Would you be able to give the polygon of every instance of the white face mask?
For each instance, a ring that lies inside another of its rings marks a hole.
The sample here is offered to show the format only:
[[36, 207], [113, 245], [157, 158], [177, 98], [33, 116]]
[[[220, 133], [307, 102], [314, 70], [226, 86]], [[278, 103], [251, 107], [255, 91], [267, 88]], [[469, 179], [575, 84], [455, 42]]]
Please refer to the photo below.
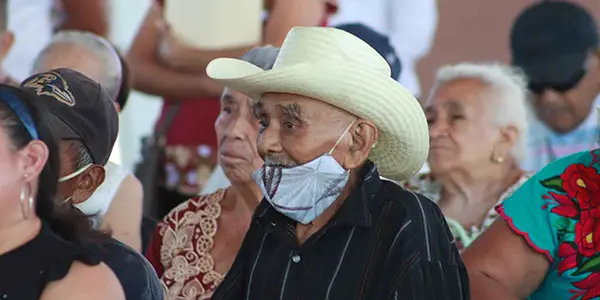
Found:
[[[68, 175], [62, 177], [58, 179], [58, 181], [59, 183], [67, 181], [81, 174], [93, 165], [94, 164], [89, 164], [72, 173]], [[71, 196], [62, 201], [64, 202], [63, 203], [69, 202], [72, 198], [74, 196]]]
[[265, 198], [277, 211], [302, 224], [307, 224], [313, 221], [320, 215], [338, 198], [349, 178], [349, 173], [330, 155], [355, 122], [353, 120], [342, 134], [330, 151], [305, 164], [288, 168], [277, 166], [270, 166], [266, 165], [253, 173], [252, 177], [259, 186]]

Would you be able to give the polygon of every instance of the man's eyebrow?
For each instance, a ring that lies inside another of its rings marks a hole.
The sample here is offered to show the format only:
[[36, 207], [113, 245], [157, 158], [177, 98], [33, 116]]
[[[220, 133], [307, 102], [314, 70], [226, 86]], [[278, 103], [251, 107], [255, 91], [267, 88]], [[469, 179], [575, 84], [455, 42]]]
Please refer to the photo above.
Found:
[[301, 119], [302, 113], [300, 106], [296, 103], [292, 103], [288, 104], [281, 104], [277, 105], [283, 114], [289, 117], [297, 120]]

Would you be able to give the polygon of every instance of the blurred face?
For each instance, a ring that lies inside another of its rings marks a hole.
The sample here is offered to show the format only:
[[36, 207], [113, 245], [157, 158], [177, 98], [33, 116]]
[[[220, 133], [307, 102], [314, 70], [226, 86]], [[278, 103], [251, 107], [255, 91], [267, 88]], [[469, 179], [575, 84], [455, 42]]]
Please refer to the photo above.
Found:
[[[86, 201], [103, 182], [105, 178], [105, 171], [103, 167], [98, 165], [92, 165], [76, 176], [64, 181], [60, 182], [58, 186], [57, 199], [62, 202], [66, 201], [73, 204], [78, 204]], [[77, 162], [77, 149], [73, 141], [67, 140], [63, 140], [59, 142], [60, 158], [60, 178], [68, 176], [78, 171]]]
[[93, 52], [82, 46], [73, 44], [54, 44], [47, 52], [41, 64], [37, 66], [36, 72], [43, 72], [59, 68], [69, 68], [82, 73], [97, 82], [102, 82], [104, 74], [104, 67], [100, 61]]
[[538, 118], [554, 131], [558, 133], [567, 133], [573, 130], [586, 119], [591, 111], [593, 103], [600, 90], [600, 79], [598, 75], [599, 62], [597, 56], [591, 56], [587, 68], [581, 77], [572, 82], [564, 84], [558, 87], [554, 87], [546, 86], [542, 83], [531, 82], [530, 89], [533, 95], [532, 99], [532, 103]]
[[429, 126], [430, 138], [430, 150], [428, 160], [429, 165], [433, 173], [442, 173], [458, 168], [474, 168], [491, 162], [491, 157], [499, 139], [499, 129], [492, 123], [493, 113], [487, 104], [490, 100], [491, 95], [487, 86], [476, 79], [458, 79], [442, 85], [434, 94], [427, 104], [425, 110]]
[[[35, 214], [34, 207], [29, 207], [29, 197], [35, 198], [34, 194], [37, 189], [37, 182], [40, 174], [48, 158], [48, 150], [45, 144], [40, 141], [32, 141], [22, 149], [17, 150], [12, 142], [4, 130], [0, 130], [0, 169], [11, 171], [2, 172], [0, 179], [0, 229], [12, 225], [23, 220], [26, 216], [29, 217]], [[23, 206], [21, 202], [21, 196], [23, 196]]]
[[263, 163], [258, 154], [256, 144], [258, 133], [258, 122], [253, 116], [251, 106], [251, 100], [246, 96], [238, 92], [226, 88], [223, 93], [221, 99], [221, 112], [215, 124], [215, 128], [219, 144], [219, 162], [225, 174], [232, 183], [251, 181], [252, 179], [251, 175], [257, 169], [261, 167]]
[[[289, 167], [304, 164], [330, 151], [344, 131], [356, 118], [347, 112], [320, 101], [306, 97], [290, 94], [270, 93], [264, 95], [260, 101], [255, 104], [254, 108], [255, 114], [260, 123], [258, 148], [267, 165], [278, 165]], [[343, 139], [334, 150], [332, 155], [344, 168], [348, 169], [346, 161], [352, 138], [351, 134], [346, 134]]]

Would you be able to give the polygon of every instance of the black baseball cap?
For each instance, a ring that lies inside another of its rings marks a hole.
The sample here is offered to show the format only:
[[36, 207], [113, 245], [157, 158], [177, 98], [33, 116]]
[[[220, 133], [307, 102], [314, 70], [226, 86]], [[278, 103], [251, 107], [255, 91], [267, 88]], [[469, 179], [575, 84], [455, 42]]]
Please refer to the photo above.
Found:
[[391, 77], [396, 80], [399, 78], [402, 67], [401, 62], [394, 48], [391, 44], [387, 36], [384, 35], [377, 32], [368, 26], [361, 23], [349, 23], [336, 26], [336, 28], [343, 30], [352, 34], [359, 38], [368, 44], [380, 54], [388, 63], [391, 69]]
[[98, 83], [79, 72], [64, 68], [60, 68], [33, 75], [22, 82], [20, 87], [36, 96], [50, 112], [47, 122], [53, 133], [61, 140], [79, 140], [87, 149], [95, 164], [106, 165], [110, 156], [118, 134], [118, 115], [112, 99], [106, 90]]
[[559, 1], [544, 1], [526, 8], [517, 18], [513, 24], [510, 37], [510, 44], [513, 65], [521, 67], [532, 82], [559, 86], [570, 82], [577, 81], [585, 74], [586, 63], [591, 51], [598, 46], [599, 41], [596, 23], [591, 15], [582, 7], [569, 2]]

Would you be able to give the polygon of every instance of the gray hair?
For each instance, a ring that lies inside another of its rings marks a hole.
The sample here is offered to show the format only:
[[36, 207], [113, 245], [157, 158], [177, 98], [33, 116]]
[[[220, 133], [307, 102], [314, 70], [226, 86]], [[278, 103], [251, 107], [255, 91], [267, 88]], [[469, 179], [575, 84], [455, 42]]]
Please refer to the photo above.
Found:
[[496, 63], [461, 63], [456, 65], [444, 66], [437, 71], [435, 84], [430, 95], [434, 95], [435, 91], [441, 86], [449, 82], [459, 79], [464, 79], [469, 78], [478, 80], [490, 86], [490, 91], [493, 96], [493, 104], [494, 124], [497, 126], [506, 126], [510, 125], [516, 127], [519, 135], [511, 153], [518, 163], [522, 163], [526, 159], [529, 112], [527, 105], [528, 96], [527, 81], [526, 77], [520, 69]]
[[280, 50], [279, 48], [269, 45], [266, 46], [258, 47], [251, 50], [244, 54], [240, 59], [253, 64], [263, 69], [264, 70], [268, 70], [272, 69]]
[[47, 55], [55, 45], [74, 45], [81, 46], [92, 52], [98, 59], [104, 67], [104, 75], [98, 82], [105, 88], [115, 101], [120, 89], [122, 81], [122, 66], [118, 55], [115, 49], [107, 40], [100, 36], [88, 32], [72, 30], [65, 30], [58, 32], [54, 35], [50, 44], [37, 56], [33, 66], [33, 72], [36, 73], [46, 70], [40, 70]]
[[75, 164], [75, 170], [78, 170], [90, 164], [94, 163], [92, 158], [87, 148], [81, 141], [77, 140], [71, 140], [71, 144], [74, 149], [76, 153]]
[[[267, 46], [257, 47], [247, 52], [239, 58], [242, 60], [250, 63], [264, 70], [269, 70], [273, 68], [275, 62], [280, 50], [281, 49], [270, 45], [265, 45]], [[228, 88], [226, 86], [221, 95], [221, 98], [227, 92]]]

